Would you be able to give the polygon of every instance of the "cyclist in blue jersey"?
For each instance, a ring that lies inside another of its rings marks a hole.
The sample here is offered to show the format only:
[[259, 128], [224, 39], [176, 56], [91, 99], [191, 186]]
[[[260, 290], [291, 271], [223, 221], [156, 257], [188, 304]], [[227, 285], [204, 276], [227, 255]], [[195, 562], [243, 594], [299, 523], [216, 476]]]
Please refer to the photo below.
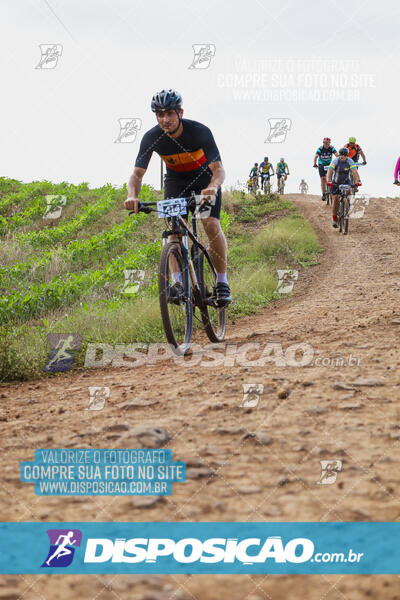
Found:
[[[314, 162], [313, 167], [316, 168], [318, 167], [319, 173], [321, 180], [322, 200], [325, 200], [325, 196], [327, 191], [326, 183], [327, 167], [331, 164], [333, 155], [338, 157], [338, 153], [335, 148], [331, 144], [331, 138], [325, 137], [323, 140], [323, 144], [317, 150], [314, 157]], [[318, 159], [318, 165], [316, 164]]]

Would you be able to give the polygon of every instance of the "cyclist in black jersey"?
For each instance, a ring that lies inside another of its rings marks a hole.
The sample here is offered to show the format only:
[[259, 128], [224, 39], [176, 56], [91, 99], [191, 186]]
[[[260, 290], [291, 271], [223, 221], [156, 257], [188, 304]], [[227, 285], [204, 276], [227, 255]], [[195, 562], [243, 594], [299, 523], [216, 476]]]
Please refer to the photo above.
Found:
[[[209, 217], [201, 219], [210, 244], [210, 251], [217, 274], [216, 294], [218, 305], [224, 306], [230, 303], [232, 299], [227, 277], [227, 243], [219, 221], [221, 206], [221, 186], [225, 178], [225, 173], [219, 152], [210, 129], [199, 122], [183, 118], [182, 97], [177, 91], [170, 89], [161, 91], [153, 96], [150, 107], [156, 115], [158, 124], [143, 135], [134, 169], [128, 183], [128, 197], [125, 201], [125, 209], [138, 211], [138, 198], [143, 178], [154, 150], [166, 163], [166, 174], [164, 184], [164, 197], [168, 198], [189, 196], [192, 191], [203, 196], [204, 200], [214, 202]], [[171, 274], [177, 294], [181, 293], [181, 273], [177, 270]]]

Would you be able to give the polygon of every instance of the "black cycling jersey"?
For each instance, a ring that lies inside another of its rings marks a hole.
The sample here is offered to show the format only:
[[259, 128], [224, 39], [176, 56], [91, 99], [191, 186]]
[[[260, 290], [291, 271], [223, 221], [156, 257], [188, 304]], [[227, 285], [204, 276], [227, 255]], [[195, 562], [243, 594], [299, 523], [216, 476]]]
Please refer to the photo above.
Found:
[[211, 162], [221, 161], [220, 154], [210, 129], [201, 123], [187, 119], [182, 119], [183, 130], [181, 135], [176, 138], [171, 138], [157, 125], [145, 133], [142, 139], [138, 155], [136, 159], [135, 166], [147, 169], [153, 151], [159, 154], [166, 164], [165, 184], [171, 184], [175, 189], [179, 188], [181, 194], [189, 195], [191, 190], [198, 191], [207, 187], [213, 174], [208, 166]]

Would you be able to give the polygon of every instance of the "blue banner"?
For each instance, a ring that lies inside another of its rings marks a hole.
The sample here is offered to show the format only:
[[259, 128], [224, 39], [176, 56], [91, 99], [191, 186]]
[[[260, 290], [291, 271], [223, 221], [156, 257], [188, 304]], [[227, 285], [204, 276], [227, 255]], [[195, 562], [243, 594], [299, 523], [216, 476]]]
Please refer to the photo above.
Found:
[[85, 495], [89, 496], [102, 495], [170, 495], [172, 491], [172, 484], [186, 481], [186, 464], [182, 461], [173, 461], [171, 449], [125, 449], [121, 450], [109, 449], [37, 449], [35, 453], [35, 461], [21, 461], [20, 470], [21, 481], [34, 484], [35, 494], [40, 495], [51, 495], [68, 496]]
[[399, 547], [400, 523], [232, 523], [222, 522], [200, 523], [95, 523], [81, 522], [77, 523], [0, 523], [1, 560], [0, 569], [1, 574], [40, 574], [53, 573], [76, 574], [179, 574], [400, 574], [400, 551]]

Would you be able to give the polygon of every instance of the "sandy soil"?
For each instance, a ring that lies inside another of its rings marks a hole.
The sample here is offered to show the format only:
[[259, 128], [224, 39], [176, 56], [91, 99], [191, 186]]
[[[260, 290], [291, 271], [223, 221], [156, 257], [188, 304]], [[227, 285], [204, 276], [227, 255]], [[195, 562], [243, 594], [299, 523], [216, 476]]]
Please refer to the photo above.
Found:
[[[50, 379], [0, 387], [2, 432], [0, 512], [2, 521], [394, 521], [399, 519], [400, 411], [399, 337], [400, 327], [399, 204], [393, 199], [372, 199], [363, 218], [350, 220], [350, 236], [341, 236], [331, 228], [329, 209], [315, 196], [292, 195], [295, 202], [314, 227], [325, 250], [318, 266], [301, 271], [291, 296], [229, 326], [226, 341], [232, 344], [280, 342], [284, 351], [292, 344], [309, 343], [314, 351], [314, 363], [302, 368], [281, 367], [269, 362], [263, 367], [185, 368], [170, 362], [138, 368], [111, 368], [74, 372]], [[400, 599], [399, 576], [67, 576], [40, 576], [1, 576], [0, 600], [72, 599], [211, 600], [315, 599], [336, 600], [371, 598]], [[172, 449], [174, 459], [187, 461], [191, 467], [187, 483], [175, 484], [172, 495], [147, 507], [138, 506], [138, 499], [120, 497], [72, 498], [34, 496], [33, 486], [19, 482], [19, 461], [32, 460], [35, 448], [109, 447], [138, 447], [132, 429], [144, 423], [165, 429], [171, 438], [165, 446]], [[89, 385], [110, 387], [111, 395], [102, 411], [86, 411]], [[321, 460], [342, 460], [342, 469], [333, 485], [319, 485]], [[243, 384], [259, 383], [265, 387], [256, 408], [242, 408]], [[118, 404], [139, 399], [158, 402], [121, 410]], [[331, 359], [340, 356], [347, 360], [352, 355], [353, 366], [338, 366]], [[375, 385], [351, 384], [362, 377]], [[336, 382], [348, 384], [351, 389], [341, 389]], [[129, 425], [121, 432], [112, 425]], [[316, 359], [325, 359], [323, 367], [315, 364]]]

